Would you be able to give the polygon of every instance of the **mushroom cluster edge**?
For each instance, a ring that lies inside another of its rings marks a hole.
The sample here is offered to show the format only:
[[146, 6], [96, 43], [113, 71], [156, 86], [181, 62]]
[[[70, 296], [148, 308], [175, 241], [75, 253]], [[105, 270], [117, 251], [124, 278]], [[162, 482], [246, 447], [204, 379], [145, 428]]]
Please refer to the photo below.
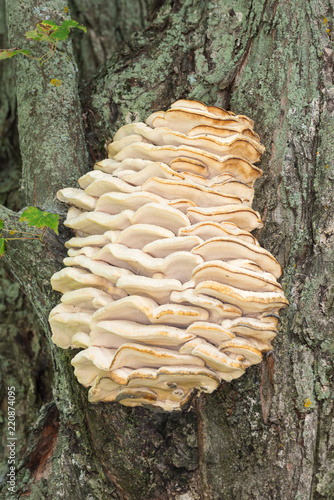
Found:
[[230, 381], [243, 375], [247, 367], [262, 361], [262, 353], [272, 349], [271, 342], [277, 334], [278, 312], [289, 304], [277, 279], [282, 275], [280, 265], [270, 253], [261, 247], [251, 232], [262, 225], [260, 214], [251, 208], [254, 192], [254, 183], [263, 173], [255, 164], [265, 152], [249, 118], [195, 101], [179, 100], [166, 111], [154, 112], [144, 123], [134, 122], [121, 127], [108, 147], [108, 158], [96, 164], [93, 170], [79, 179], [79, 188], [65, 188], [58, 192], [58, 199], [70, 205], [65, 225], [74, 230], [76, 236], [67, 241], [68, 255], [64, 260], [65, 267], [51, 278], [52, 287], [62, 294], [61, 301], [49, 315], [53, 342], [62, 348], [80, 349], [72, 360], [76, 377], [88, 389], [89, 402], [118, 402], [126, 406], [149, 405], [169, 411], [182, 409], [197, 392], [214, 392], [222, 381]]

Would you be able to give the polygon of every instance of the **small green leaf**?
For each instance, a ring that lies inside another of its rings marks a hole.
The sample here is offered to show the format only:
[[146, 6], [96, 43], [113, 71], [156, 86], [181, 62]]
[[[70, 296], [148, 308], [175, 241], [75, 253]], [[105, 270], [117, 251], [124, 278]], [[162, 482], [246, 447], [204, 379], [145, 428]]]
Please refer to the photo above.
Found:
[[59, 27], [56, 23], [52, 21], [48, 21], [44, 20], [45, 21], [38, 22], [35, 29], [26, 33], [25, 34], [25, 35], [27, 39], [31, 39], [37, 41], [50, 41], [52, 33]]
[[0, 258], [4, 255], [5, 249], [5, 241], [7, 241], [3, 238], [0, 238]]
[[61, 25], [60, 27], [63, 28], [76, 28], [81, 29], [85, 32], [87, 32], [87, 30], [85, 26], [79, 24], [77, 21], [73, 20], [65, 20]]
[[36, 29], [31, 31], [30, 31], [25, 34], [26, 38], [29, 39], [36, 41], [48, 41], [49, 39], [49, 34], [41, 30]]
[[30, 31], [25, 34], [26, 38], [38, 41], [48, 41], [63, 40], [67, 39], [70, 33], [70, 28], [77, 28], [82, 30], [85, 32], [88, 30], [83, 25], [79, 25], [78, 21], [70, 20], [64, 21], [61, 25], [57, 25], [54, 21], [46, 20], [37, 23], [35, 30]]
[[4, 221], [0, 219], [0, 231], [4, 226]]
[[23, 213], [18, 221], [23, 222], [21, 221], [28, 222], [28, 226], [34, 226], [43, 229], [44, 227], [48, 227], [53, 230], [57, 235], [58, 233], [59, 215], [50, 213], [48, 212], [44, 212], [35, 207], [28, 207]]
[[59, 25], [55, 22], [51, 20], [42, 20], [40, 24], [43, 28], [50, 31], [51, 30], [58, 29], [59, 27]]
[[52, 39], [60, 40], [64, 40], [67, 39], [70, 33], [70, 29], [73, 28], [77, 28], [83, 30], [84, 32], [88, 32], [85, 26], [81, 25], [76, 21], [72, 20], [66, 20], [58, 27], [57, 28], [51, 35]]
[[22, 54], [26, 55], [30, 54], [30, 51], [29, 50], [21, 49], [3, 49], [5, 50], [0, 50], [0, 60], [10, 59], [11, 58], [16, 55], [21, 53]]

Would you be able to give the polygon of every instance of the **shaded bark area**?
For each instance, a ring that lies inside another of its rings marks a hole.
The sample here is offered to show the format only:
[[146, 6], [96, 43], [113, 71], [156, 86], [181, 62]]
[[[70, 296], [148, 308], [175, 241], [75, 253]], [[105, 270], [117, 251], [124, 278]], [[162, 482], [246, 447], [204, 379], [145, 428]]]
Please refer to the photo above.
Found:
[[73, 40], [74, 51], [77, 59], [79, 70], [79, 81], [90, 78], [97, 69], [99, 65], [103, 63], [112, 56], [119, 45], [130, 37], [134, 32], [139, 31], [145, 28], [148, 22], [148, 17], [154, 13], [154, 0], [98, 0], [94, 2], [90, 0], [78, 1], [80, 0], [71, 0], [69, 4], [71, 12], [72, 18], [78, 21], [87, 28], [87, 36], [81, 36], [74, 33]]
[[[86, 147], [83, 139], [81, 111], [77, 88], [77, 68], [74, 58], [71, 41], [61, 42], [58, 50], [45, 66], [41, 67], [37, 60], [25, 57], [15, 58], [13, 64], [15, 73], [18, 117], [18, 127], [22, 160], [22, 186], [27, 204], [50, 210], [55, 207], [55, 193], [64, 183], [73, 184], [78, 176], [82, 175], [87, 169]], [[45, 2], [35, 6], [33, 2], [27, 2], [25, 8], [18, 2], [6, 1], [6, 11], [9, 46], [26, 46], [39, 58], [48, 51], [47, 44], [42, 45], [32, 41], [27, 41], [23, 34], [43, 18], [52, 18], [59, 23], [69, 17], [64, 11], [67, 2], [60, 0], [53, 2]], [[54, 86], [51, 81], [55, 79], [60, 79], [60, 86]]]
[[[282, 316], [281, 334], [275, 342], [275, 350], [267, 356], [261, 366], [251, 367], [242, 379], [221, 386], [215, 394], [195, 399], [187, 410], [179, 414], [168, 414], [140, 408], [124, 408], [116, 404], [87, 405], [85, 389], [79, 387], [73, 376], [69, 355], [49, 343], [55, 374], [53, 400], [42, 409], [21, 458], [18, 473], [18, 499], [24, 493], [31, 498], [79, 498], [213, 500], [332, 499], [334, 494], [333, 403], [333, 253], [333, 140], [334, 122], [333, 41], [331, 33], [333, 15], [331, 2], [320, 0], [308, 3], [301, 0], [209, 1], [169, 1], [153, 5], [134, 3], [143, 12], [152, 9], [149, 27], [126, 40], [98, 71], [82, 92], [83, 118], [86, 140], [92, 159], [105, 157], [104, 145], [120, 125], [141, 119], [181, 97], [198, 99], [212, 105], [219, 105], [253, 118], [267, 151], [259, 165], [265, 174], [256, 187], [255, 208], [261, 212], [265, 225], [258, 235], [261, 244], [276, 256], [284, 269], [283, 284], [291, 306]], [[41, 259], [42, 251], [31, 244], [29, 258], [18, 244], [8, 250], [7, 262], [23, 288], [29, 293], [47, 334], [47, 312], [58, 300], [48, 287], [47, 280], [54, 270], [61, 267], [62, 244], [68, 235], [63, 231], [58, 241], [50, 235], [47, 241], [47, 255]], [[19, 127], [21, 150], [29, 136], [27, 127]], [[68, 166], [68, 176], [75, 180], [78, 174], [73, 160]], [[60, 173], [61, 169], [53, 155], [49, 164]], [[40, 132], [42, 123], [31, 116]], [[33, 280], [23, 271], [32, 268]], [[121, 31], [129, 34], [126, 22]], [[71, 79], [69, 74], [63, 77], [66, 84]], [[52, 182], [53, 194], [59, 186]], [[93, 66], [81, 70], [88, 73]]]
[[[0, 354], [1, 361], [0, 384], [0, 424], [1, 448], [0, 477], [3, 482], [7, 472], [7, 459], [9, 451], [7, 447], [7, 387], [12, 386], [16, 387], [19, 413], [25, 417], [16, 420], [16, 428], [18, 443], [16, 450], [18, 454], [24, 453], [31, 429], [38, 417], [40, 408], [46, 403], [52, 399], [52, 387], [53, 373], [47, 340], [39, 325], [31, 303], [12, 275], [1, 262], [0, 269]], [[15, 82], [11, 64], [1, 66], [0, 81], [0, 205], [4, 205], [14, 211], [20, 210], [24, 205], [24, 196], [20, 190], [21, 164], [17, 126]], [[4, 1], [0, 5], [0, 47], [8, 47]]]

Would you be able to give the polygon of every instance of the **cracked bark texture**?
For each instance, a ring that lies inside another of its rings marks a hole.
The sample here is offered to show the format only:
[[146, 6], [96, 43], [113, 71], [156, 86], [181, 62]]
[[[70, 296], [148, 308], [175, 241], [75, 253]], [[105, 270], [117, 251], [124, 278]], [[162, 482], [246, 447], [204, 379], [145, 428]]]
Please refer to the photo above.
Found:
[[[73, 42], [80, 73], [80, 110], [76, 64], [70, 42], [64, 44], [42, 73], [31, 64], [17, 58], [15, 69], [19, 140], [15, 128], [15, 99], [9, 66], [1, 65], [7, 95], [6, 114], [0, 114], [1, 138], [1, 157], [8, 172], [17, 172], [21, 162], [8, 145], [20, 143], [25, 201], [15, 191], [19, 176], [2, 192], [0, 218], [14, 225], [25, 202], [64, 214], [65, 209], [55, 202], [55, 192], [60, 186], [75, 185], [75, 179], [88, 168], [84, 144], [90, 156], [90, 166], [105, 155], [105, 143], [122, 124], [138, 120], [180, 98], [193, 98], [252, 117], [267, 151], [259, 165], [265, 174], [256, 187], [255, 208], [260, 211], [266, 225], [257, 235], [261, 244], [275, 255], [284, 269], [282, 281], [291, 306], [284, 313], [274, 352], [267, 355], [261, 366], [251, 367], [243, 378], [221, 386], [214, 395], [202, 396], [181, 414], [170, 414], [139, 408], [125, 408], [115, 404], [88, 405], [86, 391], [75, 382], [70, 364], [71, 354], [52, 345], [47, 324], [48, 311], [59, 300], [48, 284], [49, 276], [62, 266], [63, 243], [70, 235], [62, 226], [58, 239], [49, 233], [44, 245], [34, 241], [9, 244], [6, 257], [7, 281], [9, 276], [19, 284], [4, 285], [4, 308], [10, 311], [1, 327], [2, 363], [1, 387], [2, 435], [6, 432], [6, 387], [14, 380], [18, 390], [17, 419], [20, 441], [17, 465], [17, 491], [14, 497], [7, 494], [5, 460], [2, 464], [2, 498], [65, 499], [177, 500], [317, 500], [334, 498], [333, 294], [333, 171], [334, 93], [333, 70], [333, 4], [327, 0], [252, 0], [209, 0], [108, 2], [72, 1], [73, 17], [88, 25], [92, 34]], [[66, 2], [11, 1], [7, 24], [10, 40], [18, 40], [40, 15], [61, 16]], [[20, 318], [29, 318], [23, 326], [19, 324], [18, 286], [29, 296], [40, 324], [28, 312]], [[47, 84], [52, 77], [62, 79], [62, 85], [55, 90]], [[35, 375], [43, 359], [45, 363], [42, 377]], [[40, 186], [34, 199], [33, 178]], [[64, 122], [70, 111], [72, 124]]]

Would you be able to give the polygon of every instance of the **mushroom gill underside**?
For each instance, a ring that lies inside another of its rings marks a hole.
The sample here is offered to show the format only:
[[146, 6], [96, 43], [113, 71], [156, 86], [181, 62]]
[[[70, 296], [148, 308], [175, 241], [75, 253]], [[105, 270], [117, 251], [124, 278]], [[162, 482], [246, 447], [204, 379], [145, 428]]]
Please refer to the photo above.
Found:
[[63, 260], [66, 267], [52, 276], [52, 287], [62, 293], [61, 303], [52, 310], [49, 317], [54, 343], [62, 348], [82, 349], [71, 359], [78, 382], [89, 388], [89, 402], [119, 402], [126, 406], [151, 405], [168, 411], [181, 409], [196, 392], [212, 393], [222, 381], [230, 381], [243, 375], [247, 367], [262, 362], [262, 353], [272, 349], [271, 342], [277, 333], [278, 313], [288, 302], [277, 279], [281, 274], [280, 266], [274, 257], [260, 245], [250, 231], [262, 227], [260, 215], [251, 208], [255, 181], [263, 172], [252, 163], [258, 161], [264, 150], [249, 118], [195, 101], [178, 100], [168, 111], [155, 112], [143, 123], [132, 123], [121, 127], [108, 147], [108, 158], [96, 164], [93, 170], [79, 179], [79, 188], [66, 188], [58, 191], [58, 199], [70, 205], [65, 225], [74, 230], [75, 236], [66, 243], [69, 255]]

